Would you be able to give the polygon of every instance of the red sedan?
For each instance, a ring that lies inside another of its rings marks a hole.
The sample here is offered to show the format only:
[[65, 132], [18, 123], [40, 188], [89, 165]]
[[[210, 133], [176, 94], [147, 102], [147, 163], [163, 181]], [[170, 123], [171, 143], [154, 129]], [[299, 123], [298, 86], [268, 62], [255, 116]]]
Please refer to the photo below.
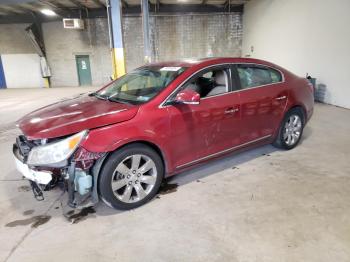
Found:
[[24, 134], [18, 137], [13, 149], [18, 170], [30, 180], [36, 198], [43, 198], [43, 191], [53, 187], [56, 183], [65, 182], [69, 195], [69, 205], [73, 207], [96, 203], [101, 199], [110, 206], [119, 209], [128, 209], [138, 207], [153, 198], [158, 191], [164, 177], [173, 175], [195, 165], [244, 147], [270, 143], [285, 149], [293, 149], [300, 140], [305, 125], [313, 113], [313, 87], [309, 82], [274, 64], [265, 61], [245, 58], [209, 58], [197, 60], [188, 60], [150, 64], [139, 68], [110, 83], [98, 91], [44, 107], [25, 116], [17, 123]]

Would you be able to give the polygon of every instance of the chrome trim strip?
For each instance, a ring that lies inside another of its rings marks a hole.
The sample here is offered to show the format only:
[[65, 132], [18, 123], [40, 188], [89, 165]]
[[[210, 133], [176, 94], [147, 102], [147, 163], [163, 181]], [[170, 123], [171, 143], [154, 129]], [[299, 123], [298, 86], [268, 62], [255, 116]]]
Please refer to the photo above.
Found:
[[283, 100], [287, 98], [285, 95], [280, 97], [274, 98], [277, 100]]
[[245, 146], [268, 138], [272, 136], [272, 134], [259, 138], [245, 143], [244, 143], [228, 149], [226, 149], [222, 151], [206, 156], [192, 161], [178, 166], [175, 168], [177, 169], [191, 165], [202, 161], [216, 156], [222, 154], [226, 153]]
[[[224, 93], [208, 97], [201, 98], [201, 100], [203, 100], [219, 96], [238, 92], [245, 91], [257, 88], [274, 85], [278, 84], [285, 83], [285, 77], [282, 71], [274, 67], [262, 64], [257, 63], [241, 62], [243, 63], [236, 62], [234, 63], [224, 63], [212, 65], [203, 68], [197, 71], [188, 77], [181, 83], [163, 100], [158, 107], [159, 108], [163, 108], [171, 105], [164, 105], [170, 97], [188, 81], [188, 80], [201, 71], [205, 70], [209, 68], [218, 66], [227, 65], [253, 65], [265, 67], [270, 68], [277, 71], [281, 74], [282, 78], [282, 81], [265, 85], [262, 85], [244, 89], [241, 89]], [[232, 78], [231, 73], [232, 75], [231, 69], [230, 71], [230, 76], [232, 80]]]
[[182, 104], [196, 105], [200, 104], [198, 103], [200, 102], [185, 102]]

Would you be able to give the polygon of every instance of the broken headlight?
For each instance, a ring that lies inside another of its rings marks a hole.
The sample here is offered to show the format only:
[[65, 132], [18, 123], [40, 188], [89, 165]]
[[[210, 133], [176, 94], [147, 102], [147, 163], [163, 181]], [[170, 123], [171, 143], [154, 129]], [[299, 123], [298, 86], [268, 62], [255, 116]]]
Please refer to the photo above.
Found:
[[74, 152], [87, 133], [87, 129], [76, 134], [63, 139], [57, 142], [50, 143], [48, 144], [35, 147], [30, 151], [28, 157], [27, 164], [36, 166], [41, 165], [45, 165], [55, 164], [63, 161], [69, 158]]

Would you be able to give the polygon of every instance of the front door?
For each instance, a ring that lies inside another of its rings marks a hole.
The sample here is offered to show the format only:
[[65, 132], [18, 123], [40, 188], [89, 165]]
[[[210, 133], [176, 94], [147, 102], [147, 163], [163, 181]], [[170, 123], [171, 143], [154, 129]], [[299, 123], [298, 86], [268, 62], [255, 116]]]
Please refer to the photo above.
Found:
[[239, 93], [231, 92], [231, 73], [229, 68], [221, 68], [207, 70], [198, 74], [187, 82], [181, 89], [189, 88], [197, 92], [201, 95], [200, 105], [189, 105], [181, 104], [169, 106], [168, 108], [172, 138], [170, 142], [175, 161], [175, 167], [180, 168], [193, 164], [240, 144], [239, 125], [240, 118], [239, 111]]
[[241, 143], [247, 143], [267, 138], [273, 135], [275, 131], [278, 127], [283, 116], [288, 96], [288, 93], [283, 82], [283, 76], [279, 71], [272, 68], [256, 65], [249, 64], [245, 65], [238, 65], [237, 68], [238, 76], [241, 86], [240, 96], [241, 106]]
[[78, 55], [80, 56], [76, 56], [76, 60], [78, 76], [79, 84], [81, 86], [88, 86], [92, 84], [91, 75], [90, 65], [89, 56], [87, 55]]

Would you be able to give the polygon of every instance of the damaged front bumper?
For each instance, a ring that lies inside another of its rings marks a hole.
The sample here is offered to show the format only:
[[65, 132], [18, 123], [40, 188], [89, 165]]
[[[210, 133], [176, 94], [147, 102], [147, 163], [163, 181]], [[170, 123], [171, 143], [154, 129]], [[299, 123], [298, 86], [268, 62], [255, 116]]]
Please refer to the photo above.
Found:
[[29, 180], [35, 198], [40, 201], [44, 199], [44, 192], [49, 190], [60, 184], [62, 189], [68, 192], [68, 205], [73, 208], [90, 206], [96, 204], [99, 200], [97, 189], [97, 179], [102, 163], [106, 156], [106, 153], [96, 153], [90, 152], [79, 146], [70, 158], [65, 161], [53, 165], [41, 166], [36, 166], [28, 165], [27, 161], [29, 153], [37, 144], [34, 143], [28, 140], [23, 136], [19, 136], [13, 146], [13, 152], [17, 169], [25, 178]]

